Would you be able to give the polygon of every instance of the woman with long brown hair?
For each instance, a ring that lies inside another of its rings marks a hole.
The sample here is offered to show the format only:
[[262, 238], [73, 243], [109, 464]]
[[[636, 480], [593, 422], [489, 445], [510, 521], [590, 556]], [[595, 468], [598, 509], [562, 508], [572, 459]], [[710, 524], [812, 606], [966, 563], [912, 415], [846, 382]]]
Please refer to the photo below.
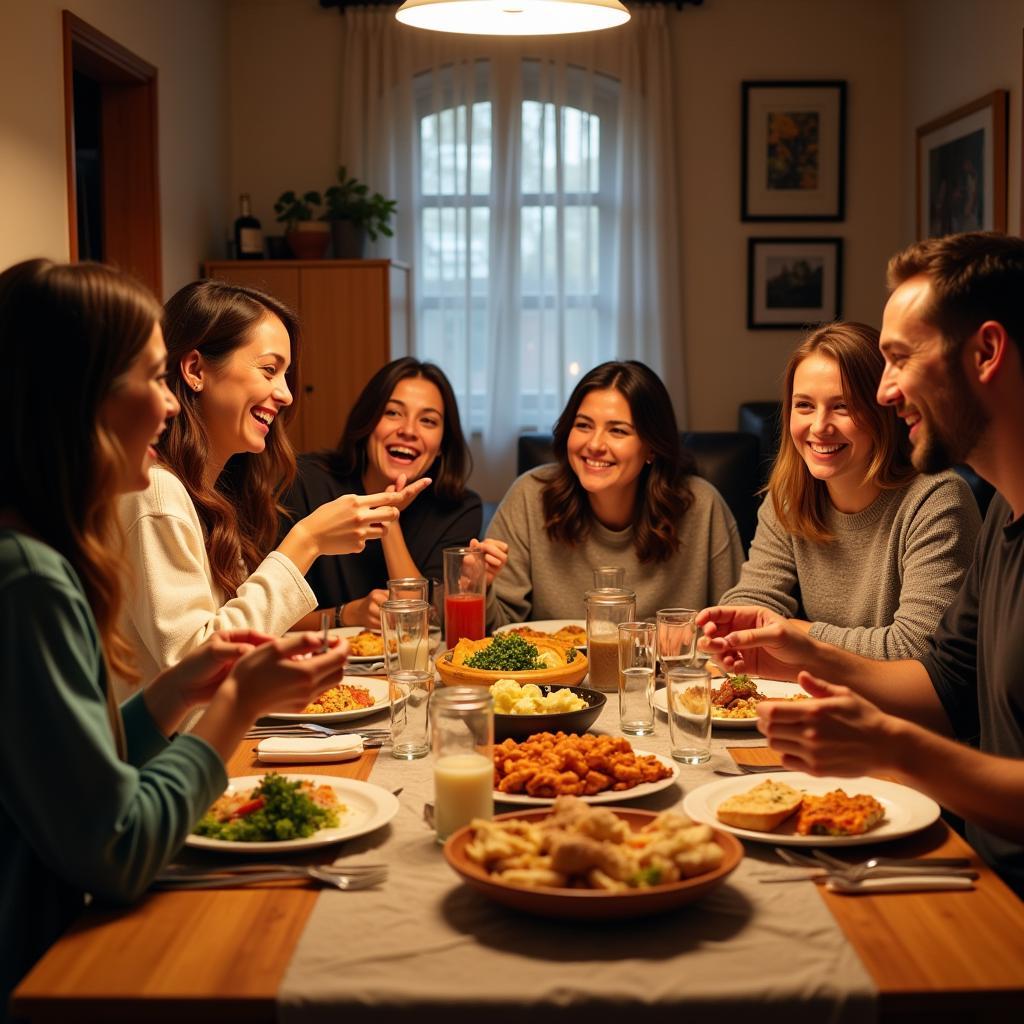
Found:
[[330, 608], [336, 624], [380, 628], [379, 607], [387, 597], [386, 580], [411, 577], [440, 579], [443, 572], [443, 548], [472, 545], [481, 547], [491, 577], [505, 561], [504, 544], [477, 541], [482, 519], [481, 498], [465, 486], [472, 463], [461, 425], [455, 394], [444, 372], [437, 365], [404, 356], [385, 365], [370, 378], [351, 408], [336, 450], [299, 456], [297, 480], [284, 502], [294, 522], [341, 495], [390, 491], [430, 476], [433, 482], [423, 492], [396, 505], [403, 515], [379, 541], [370, 541], [360, 554], [318, 559], [306, 576], [321, 608]]
[[527, 472], [515, 482], [497, 510], [487, 536], [509, 544], [508, 563], [495, 579], [487, 609], [490, 626], [521, 621], [580, 617], [584, 592], [593, 588], [592, 567], [614, 563], [626, 569], [626, 585], [637, 593], [637, 616], [650, 619], [659, 608], [673, 606], [702, 607], [735, 581], [743, 555], [734, 519], [715, 487], [695, 474], [692, 457], [682, 449], [670, 396], [658, 376], [642, 362], [626, 361], [601, 364], [581, 378], [553, 429], [554, 464]]
[[851, 321], [825, 324], [809, 333], [791, 355], [784, 377], [783, 410], [788, 427], [772, 471], [749, 556], [736, 586], [722, 596], [719, 605], [749, 605], [770, 609], [793, 620], [823, 641], [875, 658], [910, 658], [921, 654], [970, 563], [981, 517], [967, 484], [952, 470], [932, 476], [919, 475], [911, 463], [909, 438], [893, 407], [879, 405], [875, 397], [884, 366], [875, 328]]
[[[84, 906], [86, 892], [97, 900], [123, 902], [136, 899], [171, 858], [227, 782], [224, 764], [255, 717], [271, 710], [295, 711], [340, 679], [347, 647], [296, 660], [320, 647], [315, 633], [278, 641], [251, 631], [221, 633], [157, 677], [120, 707], [113, 701], [109, 676], [134, 677], [129, 645], [119, 630], [124, 564], [115, 509], [116, 496], [146, 486], [156, 455], [153, 445], [178, 404], [167, 388], [159, 304], [143, 286], [115, 270], [95, 264], [61, 265], [40, 259], [21, 263], [0, 274], [0, 352], [11, 379], [21, 383], [5, 400], [9, 443], [0, 448], [0, 773], [0, 864], [5, 869], [0, 902], [0, 1007], [20, 977]], [[199, 704], [209, 705], [189, 735], [173, 736], [181, 720]], [[41, 413], [37, 393], [25, 383], [45, 381], [49, 402]]]
[[430, 482], [422, 481], [394, 494], [345, 495], [320, 507], [294, 525], [276, 547], [282, 493], [294, 477], [295, 457], [284, 428], [292, 417], [300, 339], [296, 317], [281, 302], [257, 290], [209, 279], [186, 285], [167, 302], [164, 314], [170, 385], [182, 409], [161, 440], [149, 488], [123, 500], [121, 511], [135, 583], [127, 626], [145, 679], [171, 663], [219, 628], [253, 628], [280, 635], [318, 605], [303, 577], [318, 556], [360, 551], [368, 540], [384, 536], [402, 504]]

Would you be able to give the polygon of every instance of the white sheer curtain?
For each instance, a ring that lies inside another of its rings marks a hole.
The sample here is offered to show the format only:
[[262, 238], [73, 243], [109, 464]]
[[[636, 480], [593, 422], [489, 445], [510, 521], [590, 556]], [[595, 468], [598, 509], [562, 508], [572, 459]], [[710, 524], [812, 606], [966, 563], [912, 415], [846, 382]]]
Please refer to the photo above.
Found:
[[407, 28], [395, 22], [392, 8], [348, 8], [343, 19], [341, 162], [371, 186], [400, 200], [395, 239], [379, 243], [377, 252], [410, 261], [414, 269], [416, 355], [439, 362], [453, 381], [464, 421], [478, 434], [476, 487], [497, 497], [514, 475], [515, 438], [525, 430], [548, 431], [578, 377], [604, 358], [637, 358], [657, 369], [679, 402], [683, 394], [675, 127], [667, 13], [661, 6], [636, 8], [628, 26], [600, 33], [526, 40], [452, 36]]

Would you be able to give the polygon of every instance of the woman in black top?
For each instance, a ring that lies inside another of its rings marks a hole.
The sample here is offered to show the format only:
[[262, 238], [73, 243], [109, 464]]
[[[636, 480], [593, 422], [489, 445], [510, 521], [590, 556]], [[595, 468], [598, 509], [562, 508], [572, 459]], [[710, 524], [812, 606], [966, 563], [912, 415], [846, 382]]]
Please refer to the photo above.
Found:
[[293, 522], [340, 495], [392, 491], [427, 475], [434, 482], [421, 494], [400, 508], [401, 517], [382, 540], [369, 541], [361, 554], [319, 558], [306, 577], [322, 608], [334, 608], [335, 624], [380, 628], [379, 604], [387, 598], [386, 580], [405, 577], [441, 578], [443, 570], [442, 549], [470, 544], [483, 547], [490, 577], [504, 564], [508, 548], [499, 541], [477, 542], [482, 520], [481, 499], [464, 485], [471, 469], [471, 459], [462, 430], [456, 400], [448, 379], [438, 366], [407, 357], [388, 363], [371, 378], [352, 407], [337, 449], [298, 456], [298, 476], [284, 502]]

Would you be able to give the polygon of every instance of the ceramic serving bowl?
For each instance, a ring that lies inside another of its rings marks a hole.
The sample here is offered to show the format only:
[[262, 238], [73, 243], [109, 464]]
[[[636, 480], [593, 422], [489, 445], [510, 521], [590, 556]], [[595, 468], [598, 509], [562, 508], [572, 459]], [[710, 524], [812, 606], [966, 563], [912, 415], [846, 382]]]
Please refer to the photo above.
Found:
[[[646, 888], [631, 889], [625, 892], [588, 889], [533, 887], [513, 885], [499, 880], [468, 858], [466, 848], [471, 839], [471, 826], [467, 826], [452, 834], [446, 842], [443, 851], [448, 864], [468, 884], [492, 900], [524, 912], [551, 918], [592, 920], [638, 917], [667, 911], [695, 901], [723, 883], [743, 857], [743, 845], [729, 834], [713, 828], [713, 840], [723, 849], [724, 857], [718, 868], [689, 879]], [[655, 812], [632, 809], [616, 809], [614, 813], [626, 821], [632, 829], [638, 830], [658, 816]], [[545, 818], [553, 812], [549, 809], [534, 811], [520, 811], [496, 816], [495, 820], [515, 819], [536, 820]]]
[[[592, 726], [599, 716], [606, 703], [606, 694], [587, 688], [570, 686], [566, 688], [586, 702], [586, 706], [575, 711], [567, 711], [549, 714], [494, 714], [494, 727], [495, 741], [500, 742], [506, 739], [522, 740], [538, 732], [560, 732], [582, 734]], [[540, 685], [543, 696], [564, 687], [557, 685]]]
[[[576, 651], [573, 660], [553, 668], [517, 671], [477, 669], [453, 663], [454, 651], [448, 651], [436, 659], [435, 666], [445, 686], [464, 685], [490, 686], [500, 679], [512, 679], [523, 685], [531, 682], [541, 686], [572, 686], [582, 681], [589, 669], [588, 658], [582, 652]], [[563, 659], [567, 656], [567, 649], [558, 643], [530, 638], [531, 642], [541, 651], [549, 649], [555, 652]]]

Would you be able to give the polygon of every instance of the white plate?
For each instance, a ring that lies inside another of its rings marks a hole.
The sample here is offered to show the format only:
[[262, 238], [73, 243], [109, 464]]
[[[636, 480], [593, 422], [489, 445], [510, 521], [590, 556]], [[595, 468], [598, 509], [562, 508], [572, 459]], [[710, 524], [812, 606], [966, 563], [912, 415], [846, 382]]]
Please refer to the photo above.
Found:
[[[282, 777], [294, 781], [307, 780], [316, 785], [329, 784], [334, 790], [340, 803], [345, 804], [345, 811], [340, 813], [338, 826], [321, 830], [306, 838], [280, 841], [245, 842], [231, 841], [193, 835], [187, 837], [185, 844], [190, 847], [233, 853], [276, 853], [324, 846], [369, 833], [387, 824], [399, 811], [399, 803], [396, 797], [384, 788], [354, 779], [312, 774], [289, 774]], [[226, 792], [252, 789], [262, 780], [262, 775], [230, 778]]]
[[[600, 804], [626, 801], [647, 796], [665, 789], [674, 784], [679, 776], [679, 767], [669, 758], [655, 754], [656, 759], [671, 769], [672, 774], [668, 777], [652, 783], [643, 783], [630, 789], [619, 791], [610, 790], [578, 798], [589, 804]], [[524, 794], [508, 794], [494, 790], [494, 801], [503, 803], [532, 806], [547, 806], [553, 803], [555, 798], [535, 797]], [[639, 756], [647, 755], [651, 752], [634, 749], [634, 753]]]
[[[567, 626], [575, 626], [586, 629], [586, 619], [558, 619], [556, 620], [537, 620], [518, 623], [510, 623], [497, 628], [493, 632], [494, 636], [516, 628], [525, 627], [541, 632], [552, 634]], [[578, 649], [586, 650], [586, 642], [577, 646]]]
[[[795, 683], [756, 677], [751, 677], [760, 692], [769, 697], [778, 698], [789, 697], [799, 694], [806, 694], [802, 687]], [[756, 727], [757, 718], [724, 718], [716, 716], [712, 710], [712, 723], [714, 727], [726, 729], [750, 729]], [[655, 693], [653, 704], [656, 710], [667, 717], [667, 689], [659, 688]], [[712, 687], [714, 688], [721, 683], [719, 678], [712, 678]]]
[[[709, 783], [688, 793], [683, 804], [683, 811], [693, 819], [743, 838], [776, 845], [809, 846], [847, 846], [868, 844], [896, 839], [928, 827], [940, 816], [940, 807], [935, 801], [912, 788], [893, 782], [867, 777], [850, 778], [818, 777], [796, 772], [780, 772], [737, 777]], [[796, 814], [785, 821], [775, 831], [763, 832], [734, 827], [720, 822], [715, 813], [717, 806], [728, 797], [747, 791], [767, 778], [815, 795], [821, 795], [840, 787], [849, 795], [867, 794], [878, 800], [885, 808], [885, 816], [881, 824], [861, 835], [845, 836], [797, 835], [795, 831]]]
[[298, 722], [313, 722], [321, 724], [329, 724], [365, 718], [389, 708], [389, 687], [387, 679], [365, 676], [356, 676], [344, 679], [341, 685], [359, 686], [367, 689], [376, 702], [369, 707], [340, 712], [320, 713], [268, 713], [265, 717], [281, 721]]

